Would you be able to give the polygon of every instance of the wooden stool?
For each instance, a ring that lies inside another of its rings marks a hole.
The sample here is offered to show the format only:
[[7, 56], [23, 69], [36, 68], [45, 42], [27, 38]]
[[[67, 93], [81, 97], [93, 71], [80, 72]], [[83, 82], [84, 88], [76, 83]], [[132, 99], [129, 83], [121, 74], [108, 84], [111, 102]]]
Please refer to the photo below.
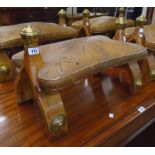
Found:
[[78, 31], [72, 28], [68, 27], [63, 27], [59, 25], [52, 23], [36, 22], [32, 22], [30, 23], [25, 23], [8, 26], [4, 26], [0, 27], [0, 35], [1, 33], [0, 42], [0, 83], [3, 82], [10, 80], [14, 78], [14, 69], [12, 64], [11, 61], [7, 55], [6, 49], [13, 49], [16, 47], [23, 47], [23, 42], [20, 36], [19, 32], [28, 24], [30, 24], [34, 26], [41, 31], [39, 36], [40, 40], [40, 44], [48, 43], [53, 41], [62, 40], [75, 37], [78, 35]]
[[[79, 30], [82, 29], [84, 30], [84, 33], [82, 34], [88, 34], [87, 36], [91, 34], [93, 35], [98, 34], [102, 34], [110, 36], [114, 33], [116, 29], [115, 25], [115, 21], [119, 18], [115, 17], [109, 16], [103, 16], [89, 19], [89, 10], [85, 9], [87, 10], [84, 10], [83, 15], [83, 20], [77, 21], [73, 23], [72, 22], [72, 27]], [[127, 19], [126, 27], [130, 27], [135, 25], [134, 21], [130, 19]], [[122, 16], [122, 12], [120, 12], [120, 16]]]
[[[146, 18], [143, 16], [139, 16], [136, 20], [136, 27], [130, 28], [125, 29], [125, 35], [127, 39], [128, 42], [133, 42], [143, 46], [146, 46], [147, 48], [145, 41], [146, 43], [145, 36], [146, 34], [147, 36], [147, 32], [146, 31], [144, 35], [144, 26], [146, 23]], [[154, 54], [152, 51], [151, 53], [148, 47], [149, 53], [149, 54], [145, 59], [143, 62], [143, 64], [140, 64], [142, 72], [143, 76], [144, 74], [144, 79], [146, 83], [155, 79], [155, 61]]]
[[131, 90], [133, 94], [138, 91], [142, 87], [140, 72], [136, 62], [144, 58], [148, 54], [145, 48], [138, 45], [128, 44], [112, 40], [107, 37], [101, 36], [95, 36], [79, 38], [74, 39], [46, 45], [38, 47], [38, 39], [39, 33], [36, 29], [31, 26], [25, 27], [21, 33], [24, 42], [24, 58], [22, 66], [20, 71], [16, 79], [17, 104], [19, 104], [29, 100], [33, 98], [38, 104], [42, 113], [47, 131], [48, 138], [51, 140], [60, 136], [67, 131], [67, 118], [64, 107], [63, 102], [60, 95], [59, 90], [64, 88], [71, 84], [73, 84], [77, 81], [86, 77], [92, 75], [110, 67], [122, 65], [127, 65], [129, 70], [128, 71], [131, 83]]

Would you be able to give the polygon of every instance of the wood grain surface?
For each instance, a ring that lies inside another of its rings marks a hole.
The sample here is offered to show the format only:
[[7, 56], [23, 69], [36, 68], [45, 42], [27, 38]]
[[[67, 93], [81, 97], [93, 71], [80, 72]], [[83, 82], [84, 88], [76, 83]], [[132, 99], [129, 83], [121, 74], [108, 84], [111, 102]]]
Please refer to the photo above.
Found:
[[[155, 87], [155, 81], [145, 86], [141, 92], [131, 97], [126, 90], [126, 85], [121, 84], [117, 77], [120, 72], [124, 75], [126, 75], [123, 69], [119, 68], [109, 70], [100, 76], [92, 76], [77, 82], [73, 85], [64, 89], [60, 92], [63, 100], [68, 118], [68, 132], [63, 136], [59, 137], [53, 141], [49, 142], [46, 136], [42, 118], [38, 107], [33, 101], [20, 105], [16, 105], [16, 97], [12, 81], [4, 84], [0, 84], [0, 146], [118, 146], [123, 145], [142, 130], [142, 128], [154, 118], [155, 110], [155, 97], [154, 93]], [[142, 106], [147, 110], [141, 114], [137, 109]], [[109, 113], [114, 113], [114, 118], [109, 118]], [[127, 76], [125, 80], [129, 80]]]

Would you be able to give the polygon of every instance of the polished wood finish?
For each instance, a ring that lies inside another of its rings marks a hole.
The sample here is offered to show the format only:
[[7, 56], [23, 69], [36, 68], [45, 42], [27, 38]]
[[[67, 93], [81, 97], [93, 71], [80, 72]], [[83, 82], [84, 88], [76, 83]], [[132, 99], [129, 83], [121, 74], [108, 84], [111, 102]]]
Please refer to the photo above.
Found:
[[[43, 125], [43, 119], [41, 118], [40, 111], [36, 105], [32, 101], [20, 105], [16, 105], [16, 95], [13, 86], [12, 88], [13, 83], [1, 84], [0, 87], [0, 91], [9, 89], [12, 91], [0, 95], [0, 146], [119, 146], [124, 144], [129, 141], [132, 137], [136, 135], [154, 118], [155, 108], [155, 94], [154, 96], [155, 83], [153, 82], [145, 86], [141, 92], [131, 97], [126, 90], [126, 86], [121, 85], [118, 79], [118, 73], [121, 73], [126, 76], [126, 81], [129, 80], [128, 76], [123, 68], [112, 68], [99, 78], [93, 76], [79, 81], [73, 85], [66, 88], [60, 91], [62, 99], [63, 100], [68, 118], [68, 130], [65, 134], [50, 142], [47, 139]], [[138, 112], [137, 109], [142, 106], [147, 110], [143, 113]], [[114, 118], [109, 118], [109, 113], [114, 113]]]

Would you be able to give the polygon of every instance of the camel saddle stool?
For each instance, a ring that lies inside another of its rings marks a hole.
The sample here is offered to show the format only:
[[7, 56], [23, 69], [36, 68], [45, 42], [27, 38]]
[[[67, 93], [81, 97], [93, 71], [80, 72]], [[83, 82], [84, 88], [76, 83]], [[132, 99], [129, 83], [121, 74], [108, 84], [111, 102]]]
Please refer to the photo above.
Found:
[[20, 66], [20, 71], [17, 75], [16, 79], [16, 83], [17, 103], [19, 104], [27, 101], [33, 98], [39, 106], [42, 113], [47, 131], [48, 136], [50, 140], [55, 138], [63, 134], [67, 131], [67, 118], [64, 107], [63, 102], [60, 95], [59, 90], [72, 84], [79, 80], [83, 79], [88, 76], [103, 71], [108, 68], [116, 66], [121, 66], [125, 65], [129, 75], [131, 83], [131, 89], [133, 93], [138, 92], [142, 87], [142, 78], [140, 69], [137, 61], [144, 59], [148, 55], [146, 48], [135, 44], [112, 40], [107, 37], [99, 35], [95, 36], [78, 38], [70, 40], [58, 42], [58, 43], [47, 44], [42, 46], [38, 46], [39, 37], [39, 31], [32, 26], [27, 26], [22, 30], [21, 35], [24, 42], [24, 51], [21, 52], [13, 56], [13, 61]]
[[146, 77], [145, 81], [148, 82], [155, 80], [155, 59], [154, 55], [155, 47], [155, 24], [148, 25], [144, 25], [146, 24], [146, 18], [143, 16], [141, 16], [136, 19], [136, 27], [128, 28], [125, 29], [125, 35], [127, 39], [128, 42], [134, 42], [140, 45], [144, 46], [148, 49], [149, 53], [149, 54], [145, 59], [144, 64], [145, 62], [145, 71]]
[[23, 46], [23, 42], [20, 36], [20, 32], [26, 25], [30, 24], [37, 28], [40, 32], [39, 37], [39, 41], [41, 44], [44, 43], [54, 41], [67, 39], [76, 37], [78, 35], [78, 31], [77, 30], [70, 27], [64, 27], [57, 24], [52, 23], [36, 22], [32, 22], [30, 23], [25, 23], [7, 26], [1, 26], [0, 29], [0, 83], [3, 82], [13, 79], [14, 71], [13, 66], [11, 61], [7, 55], [7, 51], [9, 50], [10, 51], [15, 49], [15, 47], [18, 47]]

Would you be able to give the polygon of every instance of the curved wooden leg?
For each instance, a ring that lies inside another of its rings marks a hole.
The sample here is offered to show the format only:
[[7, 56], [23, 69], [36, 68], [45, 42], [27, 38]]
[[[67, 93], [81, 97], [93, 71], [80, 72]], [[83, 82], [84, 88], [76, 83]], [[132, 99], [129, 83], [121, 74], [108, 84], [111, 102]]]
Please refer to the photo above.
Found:
[[67, 131], [67, 119], [65, 111], [64, 106], [59, 93], [57, 92], [46, 92], [42, 91], [42, 92], [37, 93], [36, 98], [38, 100], [40, 108], [42, 112], [44, 119], [45, 124], [47, 131], [49, 140], [53, 140], [55, 138], [59, 137]]
[[33, 98], [31, 86], [26, 72], [24, 68], [22, 68], [20, 72], [17, 74], [15, 84], [16, 82], [16, 90], [17, 100], [17, 104], [18, 104], [29, 101], [30, 100]]
[[137, 62], [133, 61], [135, 62], [129, 62], [128, 64], [128, 68], [127, 68], [130, 79], [130, 93], [133, 94], [134, 94], [140, 91], [143, 85], [142, 81], [142, 77], [140, 68]]
[[142, 68], [143, 73], [145, 76], [146, 82], [148, 82], [154, 80], [155, 80], [155, 58], [153, 54], [150, 54], [146, 57], [145, 62]]
[[40, 93], [37, 88], [35, 88], [32, 82], [30, 83], [28, 76], [25, 70], [25, 68], [22, 68], [20, 72], [18, 74], [16, 78], [16, 89], [17, 99], [17, 103], [20, 104], [27, 101], [31, 100], [33, 98], [35, 99], [42, 113], [42, 115], [44, 119], [45, 126], [47, 130], [47, 133], [49, 140], [52, 140], [57, 137], [62, 135], [67, 129], [67, 119], [65, 111], [64, 106], [59, 93], [55, 92], [47, 92], [40, 90]]

